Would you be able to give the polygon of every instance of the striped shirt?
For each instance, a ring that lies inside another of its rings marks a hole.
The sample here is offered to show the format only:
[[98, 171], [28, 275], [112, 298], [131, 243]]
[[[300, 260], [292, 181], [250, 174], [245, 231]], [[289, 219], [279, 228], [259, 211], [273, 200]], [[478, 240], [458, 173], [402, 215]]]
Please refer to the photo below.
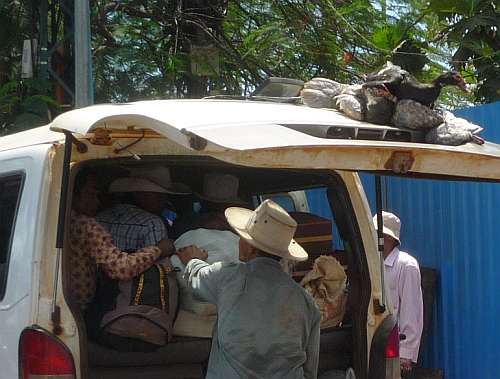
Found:
[[119, 204], [111, 208], [99, 213], [97, 217], [98, 222], [104, 226], [111, 234], [116, 245], [120, 249], [126, 251], [133, 251], [148, 246], [155, 245], [162, 239], [168, 237], [166, 228], [161, 218], [134, 205], [128, 204]]

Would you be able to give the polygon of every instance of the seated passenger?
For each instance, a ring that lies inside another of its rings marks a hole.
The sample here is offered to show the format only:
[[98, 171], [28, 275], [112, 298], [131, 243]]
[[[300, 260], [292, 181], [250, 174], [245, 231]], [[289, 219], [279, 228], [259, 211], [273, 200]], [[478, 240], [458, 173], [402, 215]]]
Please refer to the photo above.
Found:
[[[153, 351], [171, 341], [173, 321], [177, 312], [178, 288], [174, 272], [169, 260], [165, 258], [164, 260], [155, 262], [149, 269], [130, 280], [112, 281], [104, 277], [98, 291], [98, 295], [95, 307], [95, 320], [99, 327], [97, 335], [100, 343], [121, 351]], [[119, 204], [99, 214], [98, 219], [109, 231], [123, 250], [132, 250], [166, 237], [168, 232], [159, 214], [167, 202], [170, 189], [140, 177], [118, 178], [110, 184], [109, 192], [129, 195], [125, 203]], [[175, 252], [172, 241], [169, 255]]]
[[[115, 205], [111, 208], [103, 211], [98, 214], [97, 219], [112, 235], [118, 247], [123, 250], [128, 251], [132, 250], [153, 244], [160, 240], [168, 237], [167, 230], [161, 217], [158, 215], [168, 202], [168, 189], [144, 178], [134, 177], [126, 177], [117, 179], [110, 184], [109, 191], [111, 193], [124, 195], [123, 202]], [[173, 245], [171, 251], [173, 254]]]
[[225, 218], [224, 213], [225, 209], [231, 206], [248, 206], [248, 204], [238, 196], [239, 186], [239, 181], [236, 176], [229, 174], [224, 174], [213, 172], [204, 175], [203, 191], [199, 196], [202, 201], [202, 207], [199, 214], [193, 212], [185, 215], [181, 215], [174, 223], [174, 232], [177, 237], [190, 230], [199, 228], [206, 224], [211, 221], [210, 229], [225, 230], [231, 230], [231, 229]]
[[113, 238], [105, 228], [97, 222], [95, 218], [99, 205], [96, 175], [87, 169], [82, 169], [76, 178], [72, 206], [70, 225], [69, 240], [71, 252], [70, 257], [70, 286], [72, 297], [84, 311], [94, 297], [96, 289], [96, 267], [100, 267], [111, 279], [129, 280], [147, 269], [161, 256], [166, 256], [172, 249], [171, 243], [162, 239], [144, 246], [132, 254], [128, 254], [117, 248], [113, 242]]
[[142, 206], [142, 208], [162, 218], [167, 229], [167, 232], [170, 238], [174, 237], [172, 229], [172, 221], [166, 217], [171, 210], [171, 205], [170, 201], [172, 197], [176, 199], [176, 206], [180, 203], [192, 203], [191, 195], [192, 193], [188, 186], [182, 183], [172, 181], [169, 168], [159, 165], [154, 166], [142, 167], [134, 167], [129, 169], [130, 177], [144, 178], [160, 186], [166, 190], [168, 194], [167, 201], [157, 201], [153, 204]]

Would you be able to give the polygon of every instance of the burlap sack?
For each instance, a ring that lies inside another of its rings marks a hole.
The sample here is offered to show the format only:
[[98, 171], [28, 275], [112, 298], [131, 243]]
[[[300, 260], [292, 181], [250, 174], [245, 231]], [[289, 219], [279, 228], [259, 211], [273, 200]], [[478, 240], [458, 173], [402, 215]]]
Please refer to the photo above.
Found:
[[308, 272], [301, 282], [301, 285], [313, 296], [321, 314], [321, 328], [333, 327], [339, 325], [343, 318], [346, 309], [347, 295], [346, 289], [347, 277], [344, 269], [336, 259], [330, 256], [320, 256], [315, 261], [312, 270]]

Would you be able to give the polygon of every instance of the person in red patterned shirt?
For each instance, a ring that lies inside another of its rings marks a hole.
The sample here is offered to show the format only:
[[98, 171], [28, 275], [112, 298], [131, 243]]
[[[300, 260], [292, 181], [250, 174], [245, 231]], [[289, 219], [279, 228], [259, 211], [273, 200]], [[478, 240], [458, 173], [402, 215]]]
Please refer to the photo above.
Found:
[[121, 251], [114, 245], [112, 237], [95, 219], [99, 206], [97, 183], [97, 176], [89, 170], [84, 168], [78, 175], [75, 184], [70, 225], [70, 246], [71, 250], [70, 263], [70, 287], [73, 298], [84, 311], [95, 296], [97, 267], [101, 268], [106, 275], [113, 279], [124, 280], [129, 280], [148, 269], [159, 258], [172, 255], [175, 251], [172, 241], [168, 239], [163, 239], [155, 246], [148, 246], [131, 253]]

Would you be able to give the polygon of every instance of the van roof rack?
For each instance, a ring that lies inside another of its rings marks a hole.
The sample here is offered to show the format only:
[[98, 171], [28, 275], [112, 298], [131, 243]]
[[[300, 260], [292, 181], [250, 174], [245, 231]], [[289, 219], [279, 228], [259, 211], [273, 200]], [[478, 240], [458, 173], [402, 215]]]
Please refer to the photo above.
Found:
[[235, 100], [259, 101], [265, 101], [269, 102], [280, 103], [301, 104], [301, 97], [282, 97], [260, 96], [255, 96], [251, 95], [249, 96], [227, 95], [212, 95], [210, 96], [203, 97], [203, 99], [212, 99]]
[[256, 89], [253, 93], [248, 96], [230, 95], [216, 95], [204, 97], [204, 99], [216, 99], [239, 100], [266, 101], [280, 103], [288, 103], [297, 104], [301, 103], [300, 92], [304, 86], [304, 81], [296, 79], [277, 77], [269, 77], [260, 85]]
[[[306, 134], [321, 138], [334, 139], [374, 140], [387, 141], [410, 142], [425, 142], [425, 133], [421, 130], [417, 130], [402, 128], [398, 128], [388, 125], [351, 126], [345, 125], [334, 126], [328, 125], [282, 125]], [[269, 77], [249, 96], [218, 95], [205, 97], [204, 99], [218, 99], [239, 100], [266, 101], [280, 103], [302, 104], [300, 93], [304, 85], [304, 81], [296, 79], [277, 77]]]

